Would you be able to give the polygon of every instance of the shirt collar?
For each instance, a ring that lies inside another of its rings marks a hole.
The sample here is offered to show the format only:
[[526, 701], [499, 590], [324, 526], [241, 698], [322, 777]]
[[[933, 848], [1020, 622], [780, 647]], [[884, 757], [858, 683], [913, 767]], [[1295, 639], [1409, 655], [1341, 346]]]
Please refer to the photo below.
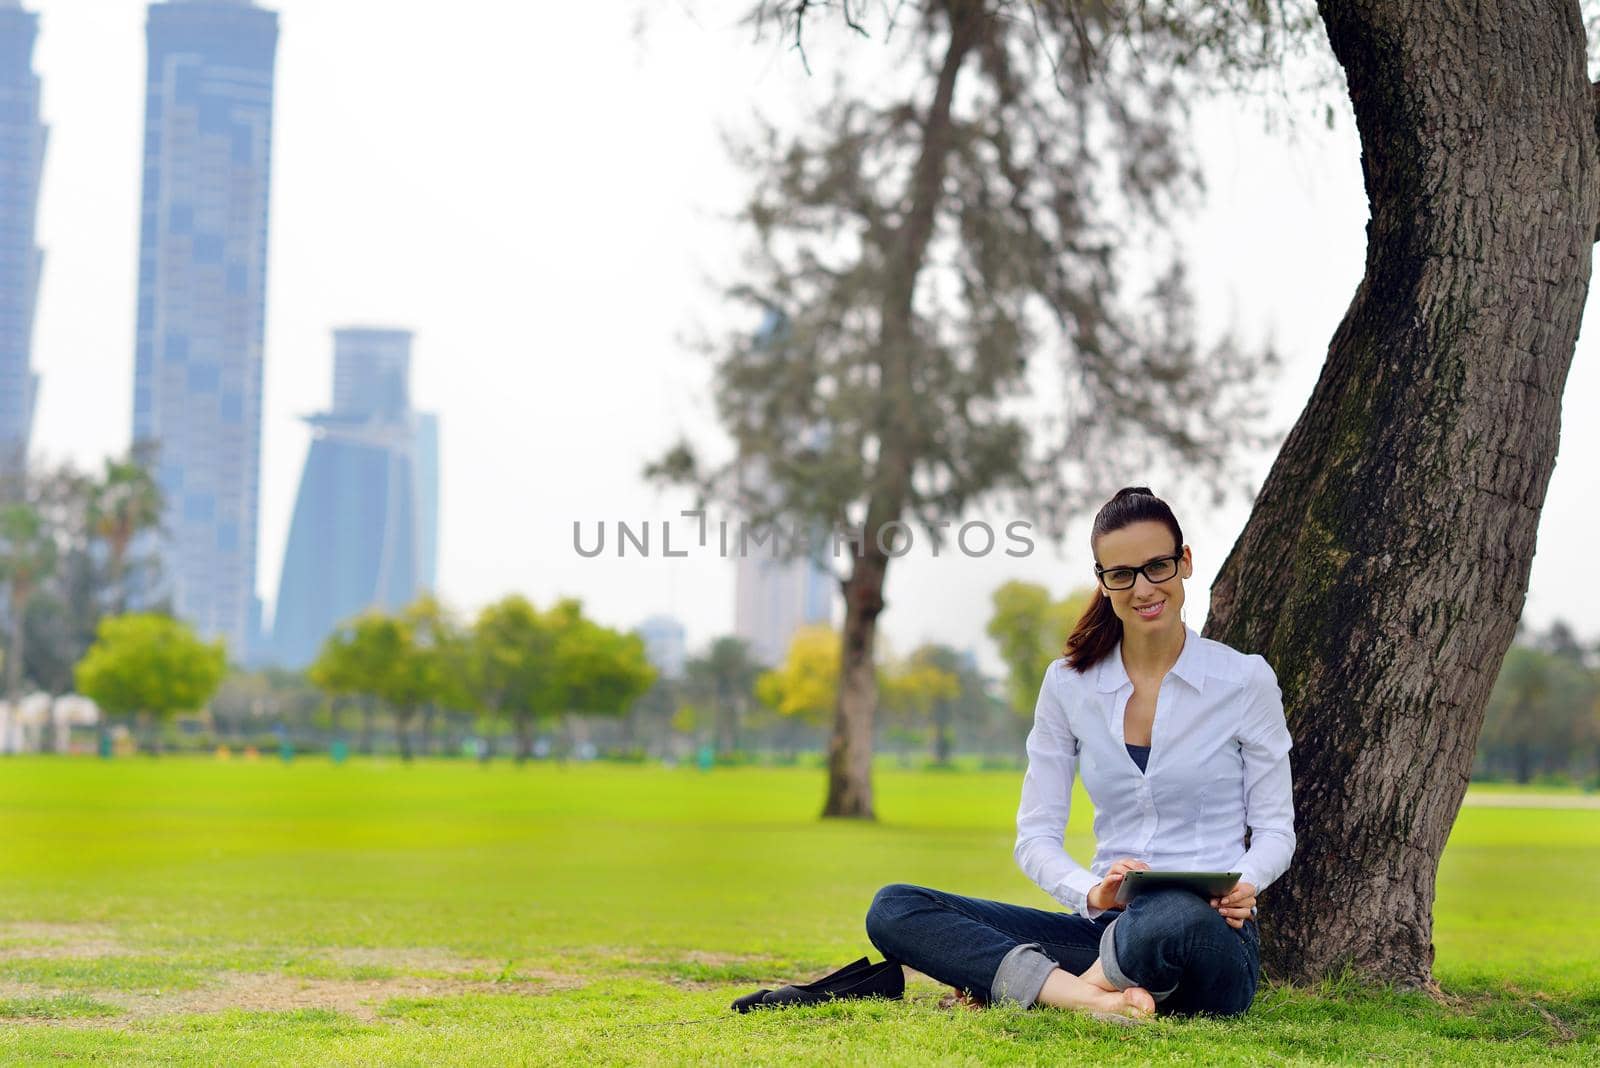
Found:
[[[1200, 646], [1200, 636], [1185, 623], [1185, 641], [1179, 657], [1170, 670], [1198, 692], [1203, 691], [1205, 672], [1204, 656]], [[1114, 692], [1131, 683], [1122, 660], [1122, 644], [1121, 639], [1100, 662], [1097, 669], [1097, 689], [1102, 692]]]

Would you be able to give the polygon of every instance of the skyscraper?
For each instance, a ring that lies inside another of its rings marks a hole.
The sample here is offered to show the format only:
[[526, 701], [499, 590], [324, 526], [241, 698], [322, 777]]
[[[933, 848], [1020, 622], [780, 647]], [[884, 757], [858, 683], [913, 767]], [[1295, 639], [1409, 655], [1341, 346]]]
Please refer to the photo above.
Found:
[[781, 662], [795, 633], [801, 626], [813, 624], [830, 625], [837, 583], [830, 572], [816, 561], [806, 558], [778, 560], [752, 548], [749, 554], [736, 558], [735, 587], [735, 634], [749, 644], [753, 656], [764, 664], [775, 665]]
[[[774, 551], [777, 538], [790, 532], [786, 524], [761, 534], [769, 538], [758, 547], [753, 539], [736, 558], [735, 589], [735, 634], [747, 642], [756, 660], [772, 665], [781, 662], [797, 629], [810, 624], [831, 625], [837, 582], [828, 565], [833, 545], [826, 531], [820, 530], [814, 535], [813, 557], [779, 558]], [[746, 492], [761, 493], [768, 477], [763, 457], [746, 455], [739, 460], [739, 481]], [[784, 316], [774, 310], [768, 312], [754, 339], [757, 346], [781, 346], [789, 330]], [[807, 442], [824, 441], [825, 428], [813, 427], [807, 433]]]
[[368, 608], [398, 609], [423, 592], [433, 589], [437, 540], [438, 432], [436, 415], [412, 411], [409, 384], [412, 334], [393, 329], [345, 329], [335, 331], [334, 402], [330, 412], [307, 417], [315, 432], [299, 487], [274, 613], [272, 660], [296, 668], [312, 662], [322, 641], [341, 622]]
[[663, 678], [677, 680], [684, 676], [687, 658], [685, 629], [681, 622], [671, 616], [657, 615], [645, 620], [635, 628], [645, 644], [647, 658]]
[[160, 549], [163, 580], [175, 611], [209, 637], [226, 639], [232, 655], [242, 658], [260, 619], [255, 587], [261, 407], [271, 143], [277, 16], [247, 0], [169, 0], [148, 8], [148, 61], [133, 417], [135, 443], [154, 445], [157, 477], [167, 503]]
[[37, 15], [21, 9], [19, 0], [0, 0], [0, 476], [18, 471], [25, 462], [31, 430], [37, 386], [31, 362], [31, 345], [42, 254], [36, 244], [36, 213], [47, 130], [40, 119], [40, 84], [32, 68], [32, 52], [37, 33]]

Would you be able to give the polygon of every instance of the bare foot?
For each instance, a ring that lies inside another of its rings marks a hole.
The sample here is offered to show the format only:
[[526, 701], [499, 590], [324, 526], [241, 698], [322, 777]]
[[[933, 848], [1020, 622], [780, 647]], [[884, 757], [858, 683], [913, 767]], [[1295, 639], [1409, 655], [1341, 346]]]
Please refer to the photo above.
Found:
[[1135, 1019], [1147, 1018], [1154, 1015], [1156, 1007], [1153, 997], [1148, 991], [1140, 987], [1132, 987], [1109, 995], [1110, 1006], [1102, 1011], [1118, 1016], [1123, 1016]]
[[1135, 987], [1124, 990], [1106, 990], [1058, 967], [1050, 973], [1037, 998], [1037, 1004], [1112, 1016], [1136, 1019], [1152, 1015], [1156, 1009], [1153, 997], [1143, 988]]

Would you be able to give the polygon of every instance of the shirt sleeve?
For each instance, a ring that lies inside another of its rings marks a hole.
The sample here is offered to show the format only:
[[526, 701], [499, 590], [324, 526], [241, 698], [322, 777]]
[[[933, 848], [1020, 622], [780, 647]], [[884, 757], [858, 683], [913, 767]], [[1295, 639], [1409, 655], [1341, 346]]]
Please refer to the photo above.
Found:
[[1078, 741], [1072, 733], [1052, 675], [1065, 663], [1059, 659], [1046, 670], [1026, 744], [1027, 762], [1017, 819], [1017, 838], [1014, 855], [1023, 872], [1055, 900], [1091, 919], [1105, 911], [1089, 907], [1086, 896], [1100, 881], [1068, 854], [1063, 845], [1077, 763]]
[[1281, 691], [1272, 668], [1260, 654], [1253, 654], [1254, 667], [1247, 692], [1247, 702], [1238, 739], [1243, 757], [1245, 776], [1245, 823], [1250, 829], [1250, 846], [1235, 866], [1242, 879], [1262, 891], [1285, 872], [1295, 849], [1294, 814], [1289, 754], [1292, 744], [1283, 709]]

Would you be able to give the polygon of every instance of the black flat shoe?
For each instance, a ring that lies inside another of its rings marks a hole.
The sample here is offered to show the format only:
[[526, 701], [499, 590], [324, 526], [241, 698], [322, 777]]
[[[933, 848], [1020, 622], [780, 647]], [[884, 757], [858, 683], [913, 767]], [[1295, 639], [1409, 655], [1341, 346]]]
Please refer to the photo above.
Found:
[[801, 1004], [816, 1004], [835, 999], [851, 999], [873, 997], [897, 1000], [904, 995], [904, 971], [900, 963], [887, 960], [867, 966], [864, 958], [810, 984], [785, 986], [775, 990], [763, 990], [741, 998], [732, 1004], [736, 1011], [747, 1012], [754, 1008]]
[[[800, 986], [780, 988], [785, 990], [796, 989], [811, 992], [822, 992], [834, 987], [842, 988], [849, 985], [870, 969], [869, 959], [864, 956], [811, 983]], [[761, 1004], [764, 997], [774, 991], [764, 988], [736, 999], [731, 1006], [736, 1012], [745, 1013]]]
[[736, 1012], [746, 1013], [761, 1003], [763, 997], [773, 991], [763, 988], [735, 1000], [731, 1006]]

